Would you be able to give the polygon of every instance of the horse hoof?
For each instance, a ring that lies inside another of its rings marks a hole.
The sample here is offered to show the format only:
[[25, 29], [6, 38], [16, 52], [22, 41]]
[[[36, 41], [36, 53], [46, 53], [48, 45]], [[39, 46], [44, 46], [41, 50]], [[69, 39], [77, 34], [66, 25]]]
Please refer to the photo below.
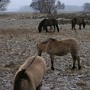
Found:
[[39, 33], [41, 32], [40, 30]]
[[72, 67], [72, 69], [75, 69], [77, 67]]
[[59, 31], [58, 30], [58, 32], [59, 32]]
[[79, 65], [78, 70], [81, 70], [81, 66], [80, 67]]
[[53, 66], [52, 68], [51, 66], [51, 70], [54, 70]]

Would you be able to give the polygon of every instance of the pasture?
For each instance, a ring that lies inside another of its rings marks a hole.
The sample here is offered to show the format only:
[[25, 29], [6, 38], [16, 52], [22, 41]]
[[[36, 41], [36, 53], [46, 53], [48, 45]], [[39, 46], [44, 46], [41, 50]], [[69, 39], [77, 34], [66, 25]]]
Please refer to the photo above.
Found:
[[78, 68], [74, 70], [71, 70], [72, 64], [72, 57], [68, 54], [64, 56], [55, 56], [54, 67], [55, 68], [53, 72], [50, 67], [51, 65], [51, 63], [49, 55], [47, 53], [43, 53], [42, 56], [46, 61], [47, 65], [47, 70], [46, 74], [43, 79], [42, 83], [42, 87], [41, 90], [90, 90], [90, 26], [88, 25], [87, 24], [85, 29], [84, 29], [79, 30], [77, 25], [76, 27], [76, 31], [72, 30], [71, 29], [71, 24], [59, 24], [59, 28], [62, 28], [59, 32], [51, 30], [47, 33], [44, 31], [43, 30], [40, 34], [38, 31], [38, 27], [39, 23], [42, 19], [43, 18], [32, 18], [32, 15], [28, 14], [6, 14], [4, 15], [0, 15], [0, 90], [13, 90], [13, 86], [14, 76], [16, 72], [23, 62], [29, 57], [37, 54], [37, 49], [36, 47], [37, 43], [42, 41], [48, 38], [54, 38], [58, 40], [60, 40], [68, 38], [74, 38], [79, 41], [80, 49], [79, 55], [81, 60], [81, 70], [78, 70]]

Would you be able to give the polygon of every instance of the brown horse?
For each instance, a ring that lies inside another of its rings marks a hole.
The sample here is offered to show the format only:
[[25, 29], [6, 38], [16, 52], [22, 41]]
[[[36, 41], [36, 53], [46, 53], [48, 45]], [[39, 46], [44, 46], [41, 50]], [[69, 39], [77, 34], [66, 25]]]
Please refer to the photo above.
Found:
[[80, 17], [75, 17], [71, 20], [72, 28], [73, 29], [75, 30], [75, 26], [76, 24], [79, 25], [79, 29], [81, 29], [81, 26], [82, 24], [84, 29], [86, 24], [84, 18]]
[[29, 58], [25, 61], [25, 62], [19, 69], [16, 73], [14, 83], [14, 90], [40, 90], [42, 80], [44, 75], [46, 71], [46, 63], [44, 59], [42, 57], [38, 56], [33, 56]]
[[54, 27], [54, 31], [55, 31], [55, 27], [56, 27], [58, 32], [59, 32], [58, 21], [56, 19], [50, 18], [52, 19], [43, 19], [40, 23], [38, 27], [38, 31], [41, 32], [43, 28], [44, 31], [45, 29], [47, 33], [48, 32], [47, 27], [48, 26], [53, 26]]
[[79, 51], [78, 47], [79, 49], [77, 41], [74, 39], [67, 39], [59, 41], [55, 39], [50, 38], [47, 40], [37, 44], [38, 55], [41, 56], [42, 52], [46, 52], [50, 55], [51, 61], [51, 69], [54, 70], [54, 55], [61, 56], [63, 56], [69, 53], [71, 53], [71, 55], [73, 59], [73, 65], [72, 69], [76, 68], [75, 67], [76, 59], [78, 62], [78, 69], [81, 69], [80, 63], [80, 59], [78, 55], [78, 49]]

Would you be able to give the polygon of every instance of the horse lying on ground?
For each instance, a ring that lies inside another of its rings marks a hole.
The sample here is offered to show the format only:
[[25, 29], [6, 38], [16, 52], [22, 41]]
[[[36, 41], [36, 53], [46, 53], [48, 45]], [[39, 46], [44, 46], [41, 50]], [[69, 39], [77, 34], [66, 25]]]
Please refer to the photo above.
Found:
[[73, 59], [73, 65], [72, 69], [76, 68], [75, 65], [77, 59], [78, 63], [78, 69], [81, 69], [80, 63], [80, 59], [78, 55], [79, 47], [77, 41], [74, 39], [67, 39], [59, 41], [55, 39], [50, 38], [48, 39], [47, 40], [37, 44], [38, 55], [41, 56], [42, 52], [46, 52], [50, 55], [51, 61], [51, 69], [54, 70], [54, 55], [61, 56], [63, 56], [69, 53], [71, 53], [71, 55]]
[[40, 90], [41, 82], [46, 71], [46, 63], [44, 59], [42, 57], [38, 56], [33, 56], [29, 58], [28, 58], [25, 62], [19, 69], [16, 73], [14, 83], [14, 90]]
[[72, 28], [73, 29], [75, 30], [75, 26], [76, 24], [79, 25], [79, 29], [81, 29], [81, 26], [82, 24], [84, 29], [86, 24], [84, 18], [80, 17], [75, 17], [71, 20]]
[[40, 32], [43, 30], [41, 29], [46, 30], [47, 33], [48, 31], [47, 26], [53, 26], [54, 27], [54, 31], [55, 31], [55, 27], [56, 27], [58, 32], [59, 32], [58, 21], [57, 20], [52, 18], [53, 19], [44, 19], [39, 23], [38, 30]]

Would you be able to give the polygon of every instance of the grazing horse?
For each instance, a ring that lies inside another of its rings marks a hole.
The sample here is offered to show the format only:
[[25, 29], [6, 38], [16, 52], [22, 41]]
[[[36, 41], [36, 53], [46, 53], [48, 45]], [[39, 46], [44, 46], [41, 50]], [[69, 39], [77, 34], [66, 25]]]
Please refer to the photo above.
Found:
[[61, 40], [59, 41], [55, 39], [50, 38], [45, 41], [41, 41], [43, 42], [37, 44], [38, 55], [41, 56], [42, 52], [47, 52], [48, 55], [49, 53], [51, 60], [51, 69], [54, 70], [54, 55], [61, 56], [63, 56], [69, 53], [71, 53], [71, 55], [73, 59], [73, 65], [72, 69], [76, 68], [75, 65], [77, 59], [78, 63], [78, 69], [81, 69], [80, 63], [80, 59], [78, 55], [78, 49], [79, 51], [78, 47], [79, 48], [77, 41], [74, 39], [69, 39]]
[[82, 24], [84, 29], [86, 24], [84, 18], [80, 17], [75, 17], [71, 20], [72, 28], [73, 29], [75, 30], [75, 26], [76, 24], [79, 25], [79, 29], [81, 29], [81, 26]]
[[58, 32], [59, 32], [58, 21], [57, 20], [52, 18], [53, 19], [44, 19], [39, 23], [38, 30], [40, 33], [42, 30], [42, 29], [47, 31], [45, 32], [48, 32], [47, 27], [48, 26], [53, 26], [54, 27], [54, 31], [55, 31], [55, 27], [56, 27]]
[[44, 75], [46, 71], [46, 62], [45, 61], [42, 57], [38, 56], [33, 56], [29, 58], [28, 58], [22, 66], [21, 64], [21, 66], [18, 71], [17, 71], [15, 75], [14, 86], [14, 90], [40, 90], [42, 80]]

